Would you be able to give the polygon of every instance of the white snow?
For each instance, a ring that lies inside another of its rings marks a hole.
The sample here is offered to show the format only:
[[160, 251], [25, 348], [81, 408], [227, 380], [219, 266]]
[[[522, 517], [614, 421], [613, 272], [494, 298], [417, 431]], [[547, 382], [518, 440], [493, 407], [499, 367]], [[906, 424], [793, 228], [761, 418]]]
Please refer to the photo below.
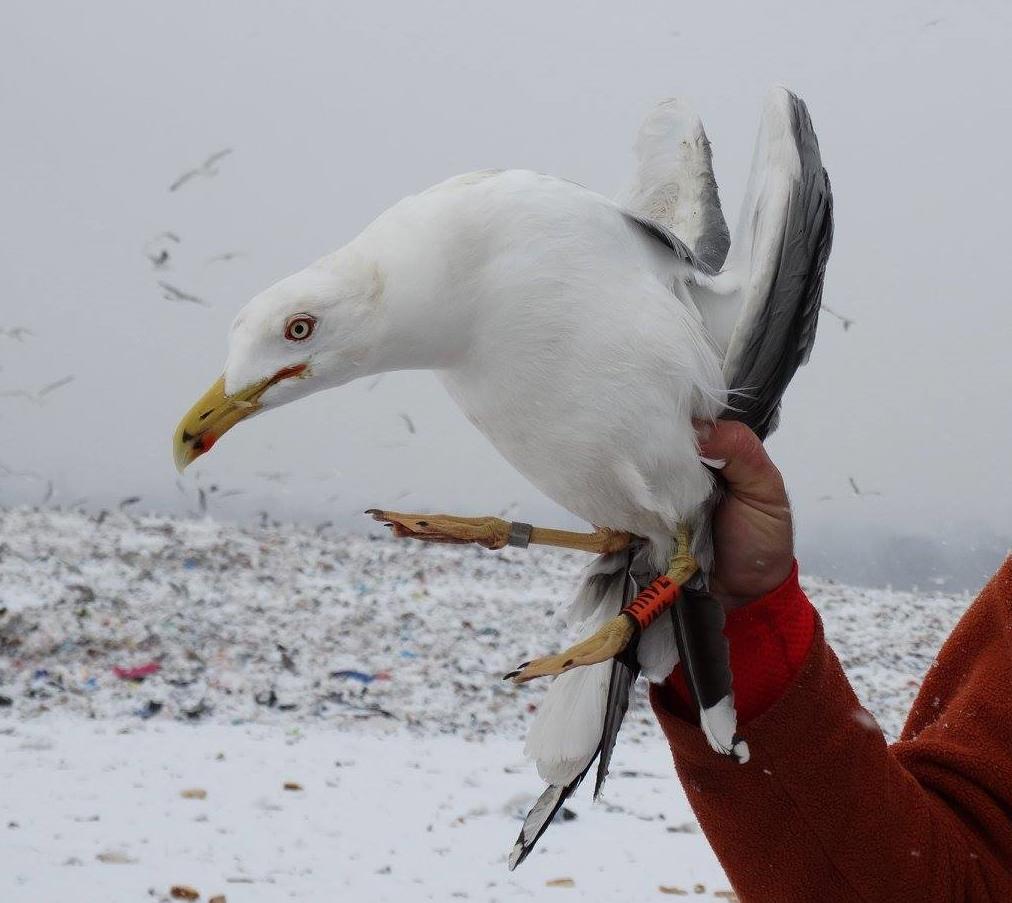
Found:
[[[514, 874], [506, 870], [506, 856], [539, 783], [511, 738], [472, 742], [459, 737], [418, 737], [399, 729], [387, 736], [338, 730], [324, 725], [301, 726], [98, 722], [53, 715], [12, 726], [12, 734], [0, 736], [0, 782], [3, 786], [3, 843], [0, 847], [0, 892], [6, 900], [137, 900], [163, 896], [174, 883], [190, 885], [207, 897], [223, 892], [229, 901], [362, 901], [567, 899], [564, 889], [545, 886], [552, 879], [572, 878], [582, 900], [648, 899], [661, 884], [690, 890], [700, 882], [711, 892], [730, 888], [674, 781], [666, 748], [661, 742], [625, 745], [613, 770], [615, 792], [607, 794], [608, 804], [577, 800], [578, 818], [554, 825], [529, 860]], [[184, 799], [181, 790], [206, 789], [206, 800]], [[129, 862], [109, 864], [96, 858], [105, 852]], [[285, 781], [296, 781], [304, 790], [284, 791]]]
[[[628, 715], [603, 803], [591, 804], [586, 787], [570, 803], [578, 818], [552, 826], [529, 861], [512, 875], [504, 867], [522, 812], [542, 787], [531, 764], [522, 761], [521, 738], [544, 687], [512, 688], [499, 678], [519, 662], [562, 642], [550, 624], [553, 611], [567, 602], [584, 557], [552, 550], [488, 552], [331, 534], [293, 527], [252, 530], [217, 523], [111, 514], [99, 520], [79, 513], [0, 510], [0, 801], [0, 895], [13, 900], [131, 900], [167, 898], [171, 884], [193, 885], [205, 899], [222, 892], [230, 902], [271, 900], [560, 899], [656, 899], [661, 885], [690, 891], [702, 883], [705, 898], [729, 888], [675, 780], [667, 748], [641, 694]], [[807, 579], [804, 583], [861, 698], [890, 737], [897, 734], [916, 687], [969, 598], [859, 589]], [[155, 663], [161, 670], [141, 681], [118, 679], [111, 669]], [[208, 791], [204, 801], [179, 796], [190, 787]], [[545, 882], [572, 878], [574, 891]], [[285, 791], [284, 781], [297, 781], [304, 790]]]

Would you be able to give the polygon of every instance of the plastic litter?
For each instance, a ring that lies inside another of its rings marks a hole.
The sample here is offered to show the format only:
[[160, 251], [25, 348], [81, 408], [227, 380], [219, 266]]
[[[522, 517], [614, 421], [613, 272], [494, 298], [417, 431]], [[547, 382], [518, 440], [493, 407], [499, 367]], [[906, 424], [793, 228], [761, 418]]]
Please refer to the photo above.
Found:
[[117, 666], [113, 666], [113, 672], [120, 680], [128, 680], [139, 681], [158, 672], [162, 666], [157, 662], [149, 662], [143, 665], [128, 668], [124, 668]]

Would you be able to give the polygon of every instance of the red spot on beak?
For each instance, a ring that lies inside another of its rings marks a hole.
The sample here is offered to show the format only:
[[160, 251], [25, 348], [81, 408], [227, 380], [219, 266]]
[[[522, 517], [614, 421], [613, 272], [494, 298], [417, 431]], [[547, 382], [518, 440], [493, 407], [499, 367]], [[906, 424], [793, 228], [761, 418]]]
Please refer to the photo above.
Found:
[[307, 368], [307, 364], [299, 364], [287, 368], [283, 368], [276, 373], [270, 381], [272, 385], [277, 383], [285, 379], [300, 376]]
[[203, 454], [210, 450], [216, 442], [218, 437], [208, 431], [196, 438], [194, 445], [194, 450], [199, 454]]

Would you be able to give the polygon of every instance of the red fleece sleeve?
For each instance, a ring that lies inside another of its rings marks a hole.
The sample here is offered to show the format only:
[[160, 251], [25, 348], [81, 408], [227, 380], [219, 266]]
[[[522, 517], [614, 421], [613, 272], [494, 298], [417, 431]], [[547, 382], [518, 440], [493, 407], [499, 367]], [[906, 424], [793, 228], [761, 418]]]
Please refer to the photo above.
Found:
[[809, 903], [846, 903], [901, 900], [905, 903], [1012, 901], [1012, 785], [1009, 753], [1012, 737], [1012, 557], [961, 619], [927, 674], [900, 741], [889, 746], [871, 715], [860, 705], [825, 637], [817, 614], [808, 655], [782, 696], [742, 732], [750, 747], [750, 760], [743, 765], [713, 752], [699, 728], [669, 710], [666, 699], [675, 696], [664, 686], [651, 687], [651, 700], [670, 747], [686, 796], [742, 903]]
[[[796, 560], [789, 576], [779, 587], [751, 603], [728, 614], [725, 626], [725, 635], [729, 642], [735, 704], [740, 726], [764, 713], [782, 696], [798, 673], [808, 654], [814, 633], [815, 611], [800, 586]], [[698, 718], [680, 664], [665, 682], [668, 709], [689, 720]]]

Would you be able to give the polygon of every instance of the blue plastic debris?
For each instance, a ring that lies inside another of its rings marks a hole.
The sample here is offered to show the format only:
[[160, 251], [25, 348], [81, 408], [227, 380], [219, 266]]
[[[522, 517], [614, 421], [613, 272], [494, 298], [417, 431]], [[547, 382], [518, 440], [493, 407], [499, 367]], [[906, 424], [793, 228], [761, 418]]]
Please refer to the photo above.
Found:
[[330, 673], [332, 678], [340, 678], [357, 680], [364, 684], [368, 684], [376, 679], [375, 675], [356, 670], [340, 670]]

